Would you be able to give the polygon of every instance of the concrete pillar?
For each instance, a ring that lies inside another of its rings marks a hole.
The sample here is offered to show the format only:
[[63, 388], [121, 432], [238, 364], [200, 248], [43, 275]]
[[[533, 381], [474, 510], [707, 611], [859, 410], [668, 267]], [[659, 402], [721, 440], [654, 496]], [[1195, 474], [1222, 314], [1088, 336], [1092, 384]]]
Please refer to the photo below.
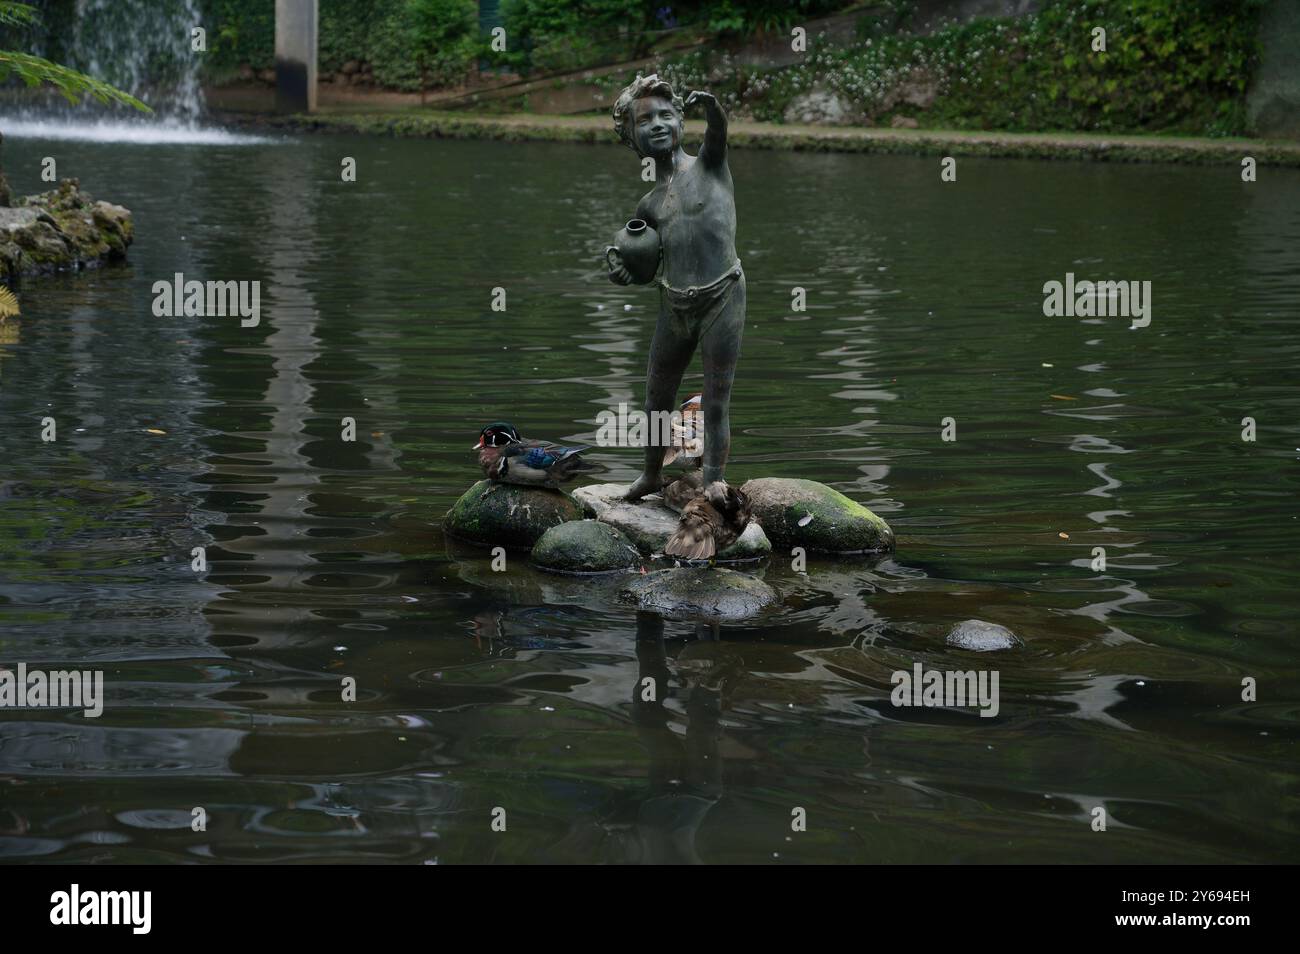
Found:
[[282, 113], [314, 112], [317, 102], [318, 0], [275, 0], [276, 109]]

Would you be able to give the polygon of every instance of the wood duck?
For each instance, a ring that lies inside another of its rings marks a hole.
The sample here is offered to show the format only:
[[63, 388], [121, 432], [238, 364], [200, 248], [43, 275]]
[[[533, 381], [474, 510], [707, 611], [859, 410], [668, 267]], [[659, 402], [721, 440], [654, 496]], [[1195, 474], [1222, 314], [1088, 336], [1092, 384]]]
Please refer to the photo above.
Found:
[[507, 422], [496, 422], [485, 426], [481, 431], [478, 443], [471, 448], [479, 451], [479, 463], [486, 478], [498, 482], [527, 486], [557, 489], [562, 482], [572, 479], [578, 475], [599, 468], [583, 460], [579, 455], [590, 446], [565, 447], [548, 441], [521, 439], [515, 427]]
[[722, 481], [714, 481], [702, 493], [689, 500], [682, 509], [678, 527], [665, 546], [665, 554], [689, 560], [708, 560], [736, 541], [744, 531], [751, 519], [750, 502], [746, 494]]
[[665, 467], [675, 463], [692, 468], [702, 467], [702, 452], [704, 437], [704, 420], [702, 410], [702, 394], [696, 394], [682, 403], [679, 408], [681, 423], [674, 425], [673, 443], [665, 449], [663, 463]]

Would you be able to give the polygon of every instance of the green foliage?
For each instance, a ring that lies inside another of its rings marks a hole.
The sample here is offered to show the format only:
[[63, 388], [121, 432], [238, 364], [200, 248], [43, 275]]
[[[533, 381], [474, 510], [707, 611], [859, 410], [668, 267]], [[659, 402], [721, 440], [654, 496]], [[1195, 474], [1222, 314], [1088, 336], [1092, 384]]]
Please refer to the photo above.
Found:
[[[881, 123], [900, 113], [931, 126], [1006, 130], [1171, 131], [1227, 136], [1250, 132], [1244, 93], [1258, 64], [1257, 36], [1262, 0], [1042, 0], [1039, 12], [1018, 18], [985, 18], [944, 26], [923, 37], [905, 32], [921, 5], [915, 0], [884, 0], [863, 7], [858, 20], [859, 42], [848, 48], [813, 47], [802, 63], [785, 69], [743, 65], [716, 48], [666, 61], [659, 68], [683, 88], [710, 88], [731, 112], [780, 122], [791, 100], [816, 88], [833, 91], [865, 122]], [[647, 56], [670, 27], [713, 35], [787, 31], [790, 25], [845, 8], [838, 0], [503, 0], [501, 10], [509, 41], [506, 53], [491, 53], [477, 23], [475, 0], [320, 0], [320, 68], [335, 73], [349, 60], [370, 64], [376, 85], [407, 91], [456, 82], [482, 57], [522, 72], [558, 72]], [[200, 0], [211, 48], [204, 64], [212, 78], [230, 74], [244, 63], [260, 70], [274, 66], [274, 4], [266, 0]], [[37, 0], [48, 21], [76, 17], [76, 0]], [[44, 53], [54, 60], [76, 60], [58, 45], [68, 30], [54, 26], [43, 32]], [[0, 40], [29, 27], [26, 13], [0, 14]], [[1091, 51], [1092, 27], [1107, 29], [1107, 51]], [[54, 75], [28, 62], [27, 77]], [[613, 89], [631, 78], [619, 76], [605, 83]], [[0, 3], [0, 9], [23, 10], [22, 5]]]
[[827, 15], [845, 6], [845, 2], [833, 0], [718, 0], [704, 5], [704, 21], [710, 32], [722, 34], [767, 34], [787, 31], [793, 26], [812, 18]]
[[[30, 87], [46, 84], [54, 86], [69, 102], [77, 103], [85, 98], [92, 98], [103, 104], [117, 103], [130, 106], [145, 112], [152, 112], [148, 106], [129, 94], [109, 84], [41, 57], [14, 51], [0, 50], [0, 83], [15, 76]], [[0, 24], [9, 27], [31, 27], [38, 23], [38, 11], [30, 5], [11, 2], [0, 2]]]
[[[424, 85], [458, 82], [472, 66], [480, 51], [476, 0], [320, 0], [318, 63], [322, 73], [335, 73], [347, 62], [371, 63], [376, 84], [388, 88], [413, 91]], [[210, 51], [208, 69], [216, 76], [228, 75], [243, 64], [258, 70], [274, 67], [274, 5], [263, 0], [202, 0], [204, 20], [215, 40]]]
[[26, 4], [14, 2], [0, 3], [0, 25], [15, 26], [26, 26], [35, 24], [37, 20], [37, 12], [35, 8]]
[[370, 47], [368, 61], [373, 64], [376, 79], [383, 85], [409, 90], [456, 83], [464, 79], [479, 54], [481, 46], [477, 22], [477, 4], [472, 0], [405, 0], [395, 5], [380, 23]]
[[522, 71], [558, 72], [646, 56], [662, 33], [672, 27], [686, 27], [716, 34], [743, 34], [784, 31], [793, 24], [844, 7], [844, 0], [699, 0], [674, 3], [669, 0], [503, 0], [502, 11], [510, 47], [506, 53], [497, 55], [496, 59]]
[[430, 78], [437, 83], [454, 82], [463, 77], [479, 54], [482, 46], [478, 33], [477, 4], [472, 0], [407, 0], [406, 13], [413, 23], [413, 37], [418, 61], [425, 76], [425, 86]]
[[[274, 3], [255, 3], [248, 0], [202, 0], [201, 12], [209, 37], [209, 49], [206, 61], [210, 72], [217, 74], [232, 73], [239, 65], [247, 64], [258, 70], [274, 67]], [[323, 55], [324, 36], [321, 42]]]
[[574, 70], [594, 64], [635, 58], [644, 55], [652, 38], [650, 32], [657, 24], [655, 10], [664, 6], [663, 0], [511, 0], [503, 0], [501, 10], [508, 39], [508, 51], [493, 58], [522, 71], [534, 70], [548, 72]]
[[[685, 57], [664, 65], [663, 71], [685, 86], [702, 85], [710, 73], [727, 75], [729, 80], [709, 85], [730, 108], [763, 120], [780, 121], [792, 98], [815, 89], [831, 90], [858, 113], [859, 122], [880, 122], [901, 113], [934, 127], [1031, 131], [1167, 131], [1219, 136], [1249, 133], [1244, 94], [1258, 62], [1257, 35], [1262, 0], [1228, 3], [1204, 0], [1047, 0], [1038, 13], [1015, 19], [985, 18], [942, 28], [924, 37], [891, 32], [901, 16], [910, 16], [909, 5], [897, 4], [883, 17], [859, 25], [866, 38], [850, 48], [814, 48], [803, 64], [783, 70], [741, 68], [710, 54]], [[1091, 31], [1096, 25], [1106, 28], [1106, 52], [1093, 52]], [[917, 105], [922, 89], [935, 93], [929, 106]]]

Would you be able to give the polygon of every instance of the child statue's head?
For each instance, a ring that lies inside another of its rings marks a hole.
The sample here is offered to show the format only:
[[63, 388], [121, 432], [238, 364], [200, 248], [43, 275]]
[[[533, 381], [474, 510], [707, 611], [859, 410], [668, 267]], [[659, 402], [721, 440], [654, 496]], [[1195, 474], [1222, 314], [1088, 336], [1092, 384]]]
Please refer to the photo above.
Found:
[[612, 111], [616, 133], [624, 143], [637, 151], [639, 156], [670, 156], [680, 143], [684, 134], [683, 104], [668, 82], [659, 78], [656, 73], [648, 76], [639, 76], [619, 94]]

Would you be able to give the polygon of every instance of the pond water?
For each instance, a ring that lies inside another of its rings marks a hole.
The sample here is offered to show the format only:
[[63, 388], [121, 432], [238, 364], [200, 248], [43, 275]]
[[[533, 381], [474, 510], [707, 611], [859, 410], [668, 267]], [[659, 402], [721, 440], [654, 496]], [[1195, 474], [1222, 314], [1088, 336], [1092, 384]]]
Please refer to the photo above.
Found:
[[[631, 152], [611, 147], [318, 137], [233, 144], [118, 144], [7, 138], [4, 163], [17, 193], [37, 192], [43, 155], [97, 196], [132, 208], [138, 236], [127, 265], [24, 283], [22, 317], [0, 326], [0, 664], [104, 669], [108, 705], [98, 720], [65, 710], [0, 710], [0, 856], [10, 860], [520, 862], [1229, 862], [1298, 860], [1297, 500], [1300, 446], [1300, 171], [1265, 168], [1247, 185], [1234, 168], [959, 160], [958, 183], [940, 183], [938, 158], [732, 153], [750, 311], [733, 404], [732, 479], [794, 475], [824, 481], [878, 511], [898, 532], [897, 555], [879, 561], [812, 561], [803, 575], [781, 554], [761, 571], [784, 605], [750, 624], [710, 627], [638, 617], [603, 583], [538, 575], [518, 556], [497, 574], [484, 554], [445, 544], [439, 518], [478, 475], [470, 447], [484, 422], [506, 418], [530, 436], [592, 440], [598, 411], [640, 402], [655, 294], [609, 285], [596, 263], [643, 190]], [[1066, 276], [1152, 282], [1152, 323], [1044, 316], [1042, 285]], [[1000, 714], [891, 706], [892, 672], [997, 668]], [[262, 281], [261, 319], [154, 317], [152, 284], [186, 278]], [[946, 648], [945, 632], [966, 618], [1006, 625], [1026, 646], [990, 657]], [[638, 452], [610, 448], [591, 453], [614, 482], [635, 477]], [[645, 675], [665, 686], [655, 703], [640, 698]], [[340, 181], [342, 157], [357, 159], [358, 181]], [[807, 312], [791, 311], [791, 287], [807, 289]], [[191, 570], [192, 547], [207, 546], [208, 570]], [[357, 441], [340, 440], [341, 418], [356, 418]], [[357, 701], [340, 702], [343, 677], [356, 679]], [[493, 287], [507, 289], [507, 312], [490, 309]], [[58, 440], [40, 440], [44, 416], [56, 418]], [[191, 831], [193, 808], [205, 808], [207, 831]]]

